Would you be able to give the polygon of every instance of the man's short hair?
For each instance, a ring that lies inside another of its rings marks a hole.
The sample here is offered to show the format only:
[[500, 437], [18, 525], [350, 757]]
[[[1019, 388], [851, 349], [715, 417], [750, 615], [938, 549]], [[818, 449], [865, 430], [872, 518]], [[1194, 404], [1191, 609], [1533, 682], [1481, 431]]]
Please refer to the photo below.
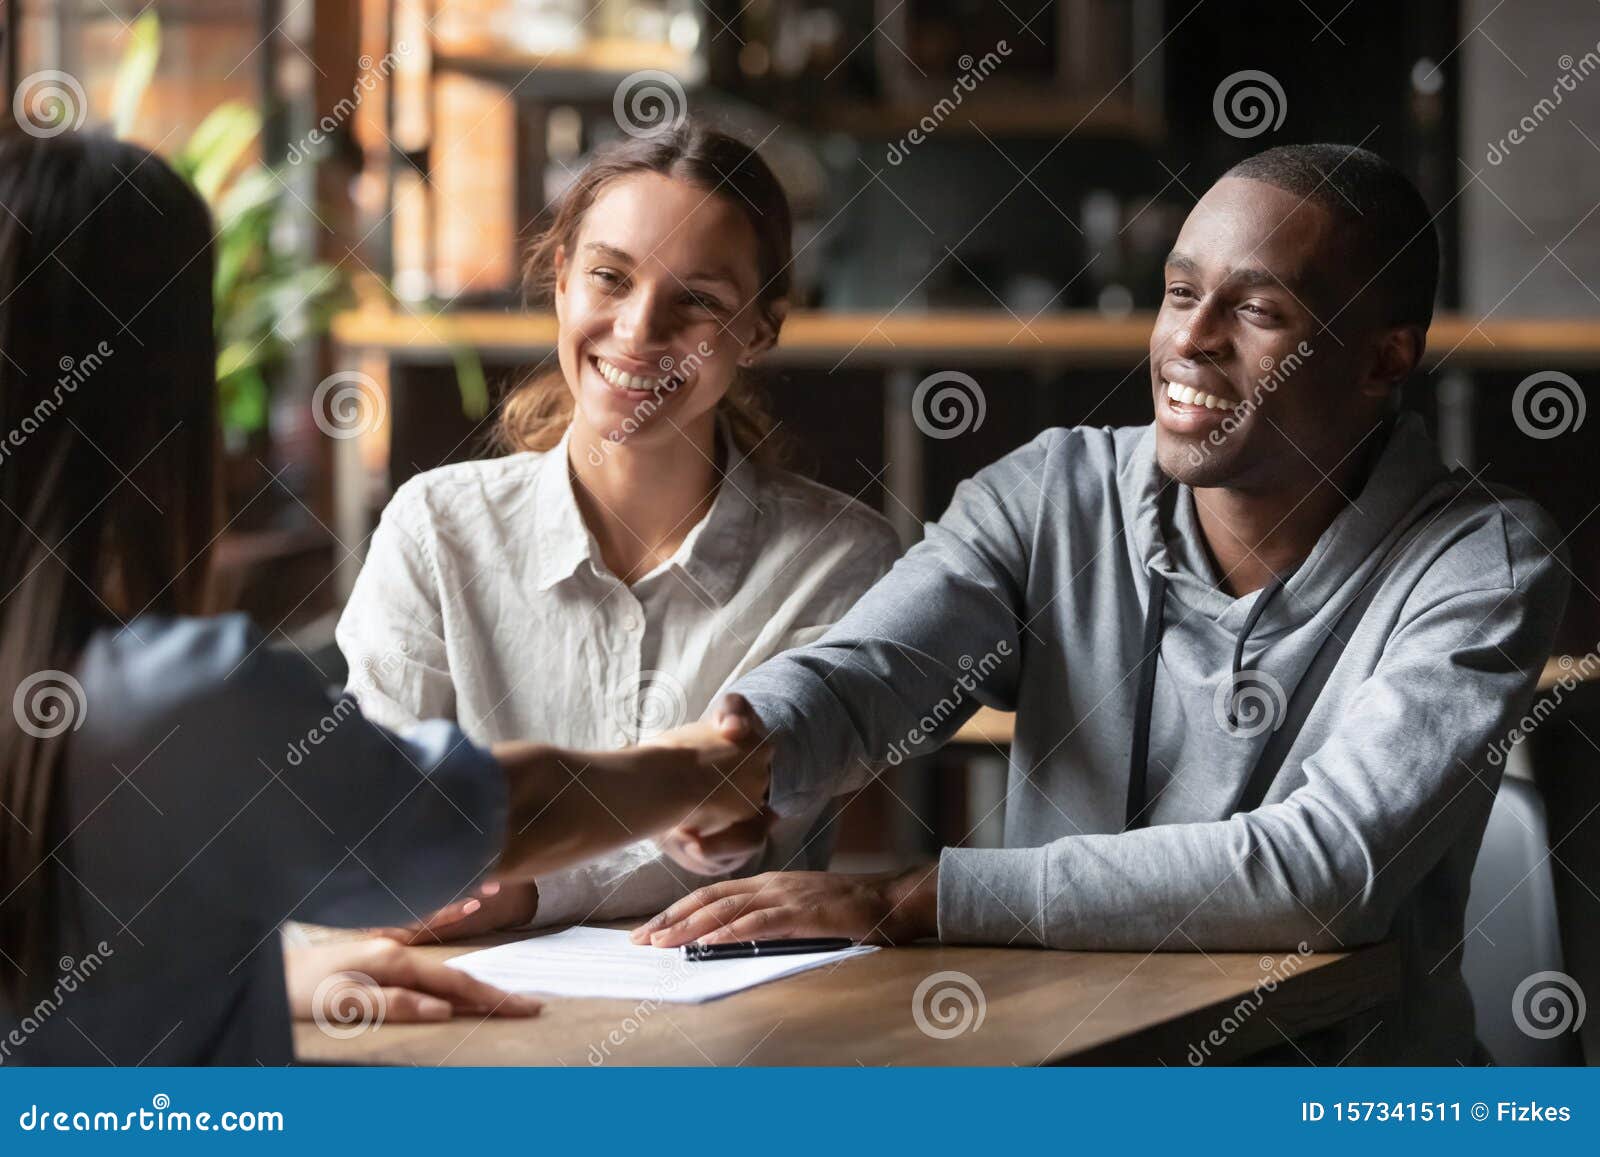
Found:
[[1382, 297], [1385, 324], [1416, 324], [1426, 330], [1431, 321], [1439, 274], [1440, 250], [1430, 213], [1419, 191], [1398, 168], [1374, 152], [1353, 146], [1323, 143], [1285, 145], [1264, 151], [1236, 164], [1225, 176], [1261, 181], [1318, 204], [1335, 216], [1351, 237], [1359, 281]]

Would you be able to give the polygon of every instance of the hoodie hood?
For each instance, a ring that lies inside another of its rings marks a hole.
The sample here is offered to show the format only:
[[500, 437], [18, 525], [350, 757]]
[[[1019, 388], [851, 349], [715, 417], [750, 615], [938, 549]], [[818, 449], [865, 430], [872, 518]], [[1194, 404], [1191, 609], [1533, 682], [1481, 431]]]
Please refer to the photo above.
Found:
[[[1411, 526], [1459, 490], [1459, 484], [1445, 467], [1418, 414], [1403, 413], [1390, 424], [1387, 441], [1359, 494], [1337, 515], [1310, 552], [1251, 626], [1250, 638], [1263, 641], [1313, 622], [1333, 624], [1389, 559], [1392, 550]], [[1155, 458], [1156, 429], [1150, 425], [1125, 465], [1119, 489], [1131, 548], [1139, 571], [1162, 575], [1166, 596], [1192, 615], [1203, 615], [1231, 636], [1241, 633], [1260, 592], [1236, 598], [1220, 587], [1200, 536], [1192, 489], [1172, 482], [1161, 470]]]
[[[1145, 602], [1125, 815], [1126, 828], [1140, 828], [1150, 820], [1149, 759], [1152, 743], [1162, 744], [1153, 732], [1158, 668], [1169, 629], [1180, 637], [1178, 651], [1167, 654], [1179, 677], [1205, 685], [1213, 671], [1223, 679], [1212, 709], [1231, 731], [1238, 727], [1240, 709], [1252, 710], [1248, 692], [1261, 673], [1247, 669], [1246, 646], [1293, 653], [1293, 661], [1281, 667], [1295, 680], [1330, 638], [1342, 638], [1332, 627], [1363, 591], [1372, 587], [1408, 527], [1433, 505], [1432, 495], [1458, 491], [1416, 415], [1405, 414], [1372, 435], [1387, 439], [1361, 492], [1340, 511], [1293, 574], [1280, 575], [1260, 590], [1235, 599], [1222, 589], [1203, 542], [1190, 487], [1169, 480], [1155, 461], [1155, 426], [1148, 427], [1129, 462], [1122, 492], [1137, 572], [1143, 577]], [[1271, 781], [1253, 777], [1240, 806], [1250, 807]], [[1284, 692], [1284, 680], [1269, 684]]]

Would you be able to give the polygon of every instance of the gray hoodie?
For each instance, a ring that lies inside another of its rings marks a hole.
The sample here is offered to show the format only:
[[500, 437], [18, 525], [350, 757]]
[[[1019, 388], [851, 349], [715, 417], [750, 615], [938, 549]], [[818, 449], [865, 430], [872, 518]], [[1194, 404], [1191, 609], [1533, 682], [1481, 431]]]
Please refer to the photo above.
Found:
[[[1154, 461], [1154, 427], [1052, 429], [960, 485], [945, 517], [820, 641], [767, 662], [736, 685], [775, 734], [773, 805], [780, 814], [860, 785], [880, 766], [935, 749], [981, 704], [1017, 712], [1001, 849], [945, 848], [939, 865], [938, 922], [942, 941], [1113, 950], [1336, 950], [1390, 937], [1403, 947], [1406, 968], [1401, 1009], [1352, 1059], [1432, 1063], [1474, 1059], [1473, 1009], [1459, 970], [1471, 870], [1500, 777], [1485, 755], [1523, 712], [1553, 641], [1568, 589], [1555, 526], [1537, 505], [1444, 468], [1418, 417], [1399, 416], [1365, 485], [1287, 580], [1237, 599], [1222, 590], [1199, 533], [1191, 490], [1166, 479]], [[1335, 1061], [1361, 1042], [1331, 1033], [1317, 1045]]]

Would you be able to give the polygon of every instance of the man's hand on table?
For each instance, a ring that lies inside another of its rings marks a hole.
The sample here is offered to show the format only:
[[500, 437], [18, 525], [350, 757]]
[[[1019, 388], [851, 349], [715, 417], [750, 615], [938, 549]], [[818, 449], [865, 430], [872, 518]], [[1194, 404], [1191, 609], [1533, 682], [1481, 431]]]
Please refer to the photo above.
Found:
[[775, 872], [708, 885], [687, 896], [632, 932], [632, 941], [670, 949], [692, 941], [707, 944], [749, 940], [806, 937], [843, 937], [869, 944], [904, 944], [937, 935], [937, 864], [929, 864], [905, 872], [879, 875], [850, 875], [821, 872]]

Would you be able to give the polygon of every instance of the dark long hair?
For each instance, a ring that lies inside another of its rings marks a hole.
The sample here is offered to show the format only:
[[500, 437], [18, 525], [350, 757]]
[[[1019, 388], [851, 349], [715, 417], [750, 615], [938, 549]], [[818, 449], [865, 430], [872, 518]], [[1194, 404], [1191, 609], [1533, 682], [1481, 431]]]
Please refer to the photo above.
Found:
[[[792, 212], [781, 183], [755, 149], [740, 140], [689, 119], [641, 138], [628, 137], [599, 149], [557, 203], [551, 223], [531, 240], [524, 262], [524, 298], [531, 304], [547, 305], [554, 293], [556, 252], [563, 247], [570, 256], [585, 215], [604, 186], [632, 173], [649, 172], [684, 180], [744, 212], [757, 241], [757, 270], [762, 284], [752, 305], [776, 337], [782, 326], [781, 304], [789, 298], [792, 282]], [[550, 449], [558, 442], [571, 417], [574, 402], [559, 370], [542, 373], [516, 387], [503, 404], [496, 437], [498, 447], [509, 452]], [[782, 460], [784, 443], [769, 437], [773, 428], [753, 375], [740, 371], [719, 405], [737, 447], [765, 461]]]
[[93, 711], [95, 705], [57, 697], [92, 632], [145, 612], [192, 613], [203, 609], [207, 554], [215, 521], [215, 424], [211, 222], [205, 203], [172, 169], [148, 150], [100, 136], [71, 134], [41, 140], [13, 129], [0, 134], [0, 519], [0, 836], [0, 953], [0, 994], [15, 997], [28, 990], [23, 975], [52, 958], [61, 932], [60, 914], [51, 911], [53, 850], [61, 837], [62, 770], [72, 711]]

